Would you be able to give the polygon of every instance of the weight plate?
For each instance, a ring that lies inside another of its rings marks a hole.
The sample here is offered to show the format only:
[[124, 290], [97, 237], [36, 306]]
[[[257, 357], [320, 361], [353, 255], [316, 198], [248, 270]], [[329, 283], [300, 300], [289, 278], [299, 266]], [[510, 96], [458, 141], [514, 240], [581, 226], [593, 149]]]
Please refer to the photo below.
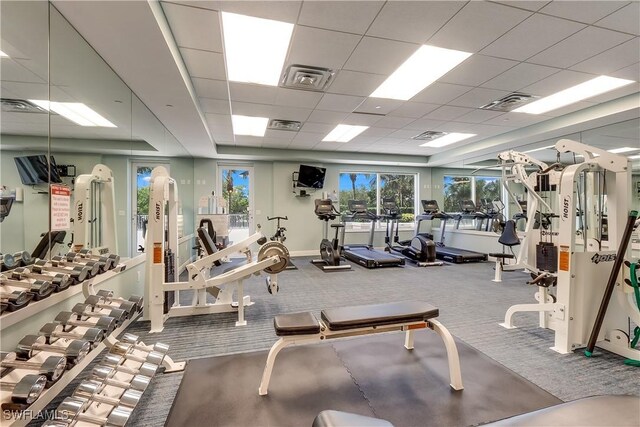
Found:
[[272, 274], [276, 274], [285, 270], [288, 264], [290, 256], [287, 248], [279, 242], [271, 241], [273, 242], [268, 242], [261, 246], [258, 255], [258, 261], [263, 261], [263, 260], [273, 256], [277, 256], [280, 258], [279, 262], [264, 269], [265, 272]]

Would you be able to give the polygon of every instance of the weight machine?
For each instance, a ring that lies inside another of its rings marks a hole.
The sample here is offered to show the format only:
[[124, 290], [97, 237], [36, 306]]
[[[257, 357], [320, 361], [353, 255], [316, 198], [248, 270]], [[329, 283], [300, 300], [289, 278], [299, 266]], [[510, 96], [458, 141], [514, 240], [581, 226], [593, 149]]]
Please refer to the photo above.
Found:
[[[559, 207], [557, 286], [556, 296], [552, 298], [546, 290], [537, 294], [538, 304], [521, 304], [510, 307], [501, 326], [514, 329], [513, 315], [518, 312], [527, 311], [540, 312], [540, 326], [555, 331], [553, 350], [563, 354], [586, 346], [594, 324], [598, 325], [596, 346], [634, 360], [640, 360], [640, 350], [634, 348], [630, 341], [630, 324], [640, 325], [640, 309], [633, 299], [633, 288], [624, 282], [631, 282], [624, 273], [613, 270], [613, 296], [605, 307], [606, 312], [596, 323], [596, 316], [616, 260], [616, 249], [621, 248], [623, 257], [629, 255], [624, 224], [628, 223], [629, 199], [631, 192], [631, 168], [627, 158], [565, 138], [554, 145], [559, 152], [570, 152], [584, 157], [584, 162], [566, 166], [562, 171], [551, 175], [557, 177], [558, 192], [555, 201]], [[602, 250], [601, 228], [596, 226], [603, 218], [602, 212], [605, 196], [608, 215], [608, 250]], [[577, 217], [581, 218], [580, 233], [577, 232]], [[530, 192], [530, 201], [541, 201]], [[577, 242], [577, 236], [583, 237], [581, 242]], [[529, 210], [530, 214], [535, 212], [535, 207]]]
[[95, 254], [118, 253], [117, 236], [115, 213], [114, 179], [113, 172], [104, 164], [96, 164], [90, 174], [82, 174], [76, 178], [74, 191], [75, 195], [74, 210], [74, 216], [72, 224], [73, 240], [72, 252], [78, 252], [83, 249], [91, 249]]
[[[177, 228], [178, 194], [176, 181], [170, 177], [165, 167], [159, 166], [152, 171], [150, 185], [149, 222], [146, 239], [147, 255], [145, 282], [145, 317], [150, 320], [152, 333], [162, 331], [164, 322], [169, 318], [174, 317], [238, 311], [236, 326], [245, 326], [244, 308], [253, 304], [249, 296], [244, 296], [244, 280], [253, 275], [258, 275], [263, 271], [269, 275], [266, 280], [270, 293], [278, 292], [277, 274], [286, 268], [289, 258], [288, 250], [279, 242], [266, 242], [266, 238], [259, 232], [243, 240], [224, 249], [211, 253], [187, 265], [187, 281], [179, 281], [176, 263], [178, 256], [178, 235]], [[219, 265], [222, 259], [236, 252], [244, 254], [247, 263], [212, 277], [211, 271], [214, 266]], [[194, 292], [191, 304], [183, 306], [180, 301], [180, 291], [190, 290]], [[261, 245], [256, 259], [253, 259], [250, 246], [256, 242]], [[216, 300], [212, 303], [207, 303], [207, 295], [212, 295]], [[236, 301], [232, 298], [236, 292]]]

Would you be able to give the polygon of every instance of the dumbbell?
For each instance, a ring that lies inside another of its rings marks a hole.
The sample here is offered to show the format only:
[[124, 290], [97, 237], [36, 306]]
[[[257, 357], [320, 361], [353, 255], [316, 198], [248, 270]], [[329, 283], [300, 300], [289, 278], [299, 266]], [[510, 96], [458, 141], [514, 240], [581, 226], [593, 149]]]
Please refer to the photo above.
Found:
[[94, 259], [86, 258], [81, 256], [77, 253], [73, 252], [68, 252], [64, 257], [66, 261], [71, 263], [85, 265], [89, 266], [93, 269], [95, 264], [98, 264], [98, 273], [103, 273], [110, 269], [112, 261], [105, 257], [98, 259]]
[[0, 285], [22, 288], [27, 292], [33, 295], [33, 299], [37, 301], [45, 298], [49, 296], [54, 292], [55, 288], [50, 281], [34, 280], [36, 281], [23, 281], [10, 279], [4, 275], [0, 275]]
[[110, 335], [117, 326], [117, 320], [108, 316], [97, 317], [96, 322], [84, 320], [79, 320], [76, 313], [64, 311], [58, 314], [54, 320], [54, 322], [59, 323], [66, 328], [69, 327], [81, 327], [98, 328], [104, 331], [104, 336]]
[[100, 273], [100, 264], [94, 261], [89, 261], [85, 263], [80, 263], [68, 261], [65, 257], [57, 255], [52, 257], [51, 260], [52, 265], [55, 265], [65, 267], [78, 267], [87, 268], [89, 271], [89, 277], [93, 277]]
[[118, 302], [122, 302], [126, 301], [133, 302], [137, 305], [137, 311], [142, 312], [144, 305], [144, 300], [142, 296], [132, 295], [126, 300], [120, 297], [114, 297], [114, 291], [110, 290], [103, 289], [96, 292], [96, 295], [100, 296], [106, 299], [107, 303]]
[[33, 262], [33, 258], [29, 252], [27, 251], [21, 251], [13, 254], [14, 259], [16, 263], [20, 266], [26, 266], [32, 263]]
[[54, 265], [44, 260], [37, 259], [30, 267], [31, 271], [42, 274], [46, 274], [48, 272], [54, 272], [66, 274], [69, 274], [73, 280], [73, 284], [77, 284], [82, 282], [89, 277], [89, 267], [65, 267]]
[[16, 262], [14, 256], [11, 254], [0, 254], [0, 271], [3, 271], [11, 269], [15, 267], [16, 267]]
[[[147, 351], [143, 349], [137, 349], [135, 345], [121, 342], [117, 342], [110, 347], [110, 354], [111, 354], [123, 357], [127, 360], [143, 363], [145, 362], [152, 363], [156, 365], [160, 365], [163, 363], [166, 353], [155, 351]], [[144, 356], [139, 356], [133, 353], [136, 349], [147, 354]]]
[[125, 406], [117, 406], [113, 408], [107, 417], [100, 417], [91, 415], [84, 412], [91, 403], [89, 399], [74, 397], [69, 397], [64, 399], [57, 409], [57, 412], [65, 415], [65, 419], [47, 421], [42, 425], [49, 427], [65, 427], [73, 425], [80, 421], [103, 426], [124, 427], [132, 413], [132, 409]]
[[104, 383], [93, 380], [86, 380], [81, 382], [74, 392], [72, 397], [83, 398], [87, 399], [93, 402], [102, 403], [115, 407], [119, 405], [132, 408], [136, 406], [142, 397], [143, 393], [140, 391], [132, 389], [128, 389], [118, 398], [102, 395], [99, 393], [104, 389], [105, 385]]
[[116, 308], [110, 308], [108, 313], [103, 313], [99, 311], [93, 311], [97, 309], [101, 311], [101, 308], [96, 307], [86, 304], [78, 303], [73, 307], [71, 311], [78, 316], [79, 321], [81, 317], [101, 317], [106, 315], [115, 319], [119, 325], [127, 319], [127, 312], [124, 310]]
[[90, 249], [81, 249], [78, 253], [82, 256], [86, 258], [95, 259], [99, 259], [105, 257], [111, 260], [112, 262], [112, 267], [110, 268], [114, 268], [119, 264], [120, 260], [120, 256], [119, 255], [110, 253], [110, 254], [101, 256], [93, 254]]
[[33, 295], [26, 292], [22, 291], [5, 292], [0, 290], [0, 301], [6, 305], [5, 309], [10, 312], [23, 308], [30, 302], [33, 297]]
[[125, 333], [119, 340], [120, 342], [134, 345], [134, 349], [149, 352], [153, 351], [158, 352], [164, 354], [168, 353], [170, 346], [166, 344], [159, 342], [154, 343], [153, 346], [146, 345], [140, 341], [139, 336], [129, 333]]
[[16, 404], [29, 405], [36, 401], [43, 391], [47, 382], [47, 378], [43, 375], [29, 374], [22, 377], [19, 381], [14, 383], [10, 382], [0, 382], [0, 389], [12, 391], [11, 401]]
[[133, 376], [133, 378], [129, 381], [122, 381], [112, 378], [118, 371], [110, 367], [98, 365], [92, 371], [91, 378], [110, 386], [127, 390], [127, 389], [131, 389], [144, 392], [149, 385], [151, 380], [151, 377], [139, 374]]
[[44, 336], [46, 340], [46, 344], [52, 344], [59, 339], [75, 339], [88, 341], [94, 349], [104, 338], [104, 331], [100, 328], [93, 327], [86, 329], [83, 334], [71, 332], [66, 332], [64, 326], [58, 323], [47, 323], [39, 330], [39, 335]]
[[134, 375], [140, 374], [145, 376], [152, 377], [157, 373], [159, 366], [149, 362], [143, 362], [139, 368], [132, 368], [124, 365], [127, 359], [125, 357], [110, 353], [107, 353], [100, 362], [103, 365], [123, 373]]
[[55, 286], [55, 292], [59, 292], [68, 288], [71, 284], [71, 278], [69, 274], [52, 272], [51, 274], [43, 274], [32, 272], [28, 267], [19, 267], [11, 271], [11, 278], [17, 280], [33, 279], [49, 281]]
[[11, 369], [20, 369], [38, 371], [38, 374], [46, 376], [47, 382], [46, 387], [49, 387], [60, 379], [66, 368], [67, 362], [66, 358], [63, 356], [49, 356], [41, 363], [17, 360], [17, 356], [15, 352], [2, 352], [0, 355], [0, 367]]
[[28, 360], [40, 351], [55, 353], [64, 355], [67, 359], [67, 367], [70, 369], [74, 365], [82, 361], [91, 349], [91, 345], [88, 341], [80, 340], [72, 340], [67, 347], [46, 344], [46, 337], [35, 335], [27, 335], [19, 342], [16, 348], [16, 352], [18, 360]]
[[90, 306], [95, 308], [93, 309], [120, 309], [125, 311], [127, 320], [136, 314], [138, 306], [134, 302], [128, 301], [124, 301], [120, 302], [116, 301], [117, 306], [109, 304], [107, 299], [98, 295], [89, 295], [85, 300], [84, 304]]

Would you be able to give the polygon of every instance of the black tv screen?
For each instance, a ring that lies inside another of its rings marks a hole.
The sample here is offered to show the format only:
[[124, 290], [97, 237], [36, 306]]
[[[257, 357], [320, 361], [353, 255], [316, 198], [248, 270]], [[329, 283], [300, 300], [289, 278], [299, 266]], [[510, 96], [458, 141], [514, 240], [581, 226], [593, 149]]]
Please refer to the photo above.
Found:
[[323, 188], [326, 171], [326, 168], [304, 165], [300, 165], [298, 176], [297, 186], [305, 188], [314, 188], [319, 189]]
[[33, 185], [53, 183], [61, 183], [62, 181], [57, 170], [55, 160], [51, 156], [51, 179], [49, 179], [49, 163], [45, 155], [31, 155], [33, 156], [15, 157], [14, 160], [21, 180], [23, 185]]

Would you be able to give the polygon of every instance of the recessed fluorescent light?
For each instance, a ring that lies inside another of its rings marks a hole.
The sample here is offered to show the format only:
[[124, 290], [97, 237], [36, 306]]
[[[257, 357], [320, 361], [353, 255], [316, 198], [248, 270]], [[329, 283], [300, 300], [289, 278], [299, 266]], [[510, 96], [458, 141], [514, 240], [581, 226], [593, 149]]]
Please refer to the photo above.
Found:
[[265, 133], [269, 119], [261, 117], [255, 117], [239, 115], [232, 115], [232, 119], [233, 131], [235, 135], [243, 135], [263, 137]]
[[408, 100], [472, 55], [471, 53], [425, 45], [423, 45], [392, 74], [370, 95], [371, 97], [404, 100]]
[[531, 153], [539, 151], [542, 151], [547, 149], [551, 149], [555, 147], [554, 145], [550, 145], [552, 146], [547, 146], [530, 150], [525, 151], [522, 153]]
[[81, 126], [106, 127], [118, 127], [83, 103], [59, 102], [51, 102], [44, 100], [30, 100], [28, 101], [46, 110], [52, 111]]
[[629, 84], [634, 83], [634, 81], [606, 76], [600, 76], [583, 83], [561, 91], [518, 108], [512, 111], [533, 114], [540, 114], [598, 95]]
[[632, 160], [635, 160], [640, 159], [640, 155], [635, 155], [627, 157]]
[[449, 145], [472, 137], [476, 136], [476, 134], [461, 133], [449, 133], [449, 134], [420, 145], [422, 147], [426, 147], [437, 148]]
[[339, 124], [321, 141], [345, 142], [349, 141], [361, 133], [369, 127], [367, 126], [359, 126]]
[[9, 57], [9, 55], [4, 52], [0, 50], [0, 58]]
[[281, 72], [288, 49], [294, 25], [289, 23], [224, 12], [222, 12], [222, 16], [225, 54], [228, 80], [232, 81], [277, 86], [280, 78]]
[[609, 152], [615, 154], [627, 153], [628, 152], [636, 151], [640, 150], [640, 148], [625, 147], [615, 148], [617, 149], [606, 150]]

